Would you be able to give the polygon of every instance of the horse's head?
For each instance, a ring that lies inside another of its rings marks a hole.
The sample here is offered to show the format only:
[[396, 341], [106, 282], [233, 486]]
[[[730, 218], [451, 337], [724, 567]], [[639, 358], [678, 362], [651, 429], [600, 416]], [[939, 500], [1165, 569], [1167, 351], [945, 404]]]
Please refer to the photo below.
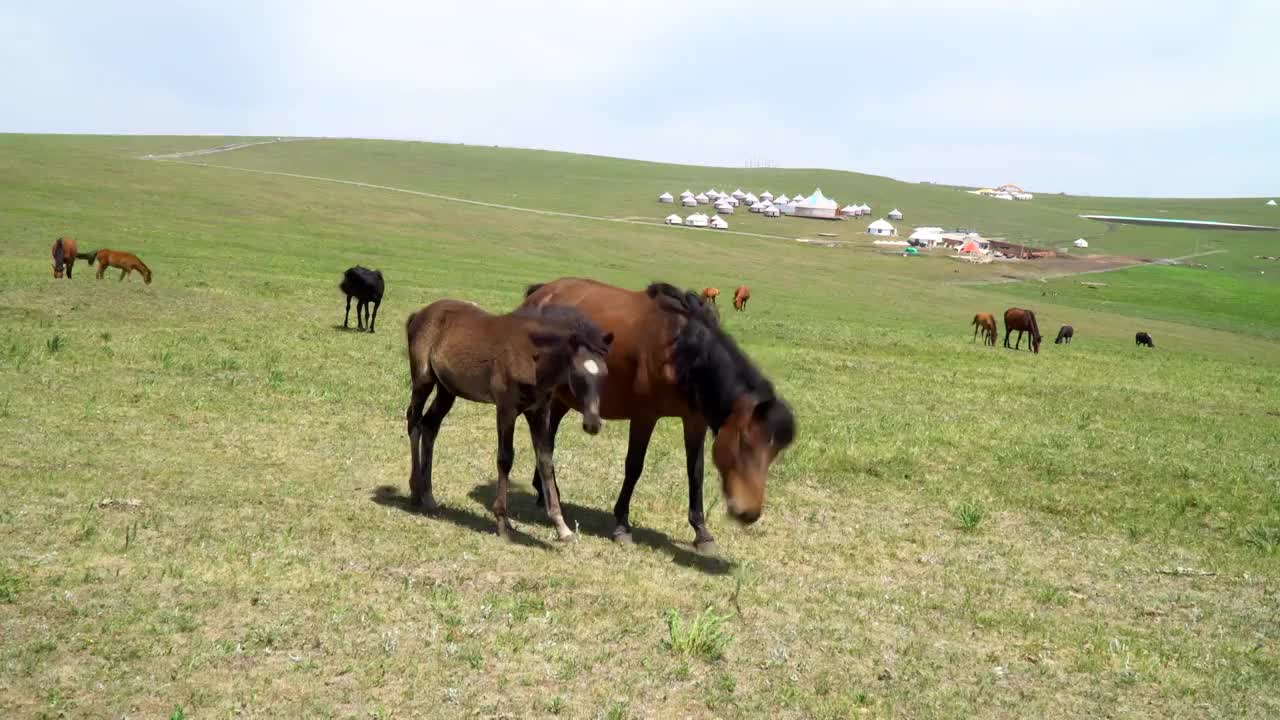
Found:
[[793, 443], [796, 431], [795, 418], [790, 408], [780, 399], [774, 398], [760, 402], [744, 396], [735, 405], [732, 413], [717, 433], [713, 446], [713, 460], [721, 476], [722, 488], [730, 515], [744, 524], [751, 524], [759, 518], [763, 509], [769, 467], [779, 454]]
[[613, 340], [613, 333], [607, 333], [602, 336], [603, 345], [597, 342], [588, 342], [576, 333], [569, 338], [572, 349], [572, 359], [569, 372], [569, 386], [572, 393], [582, 403], [583, 430], [593, 436], [601, 430], [603, 422], [600, 416], [600, 390], [608, 373], [605, 357]]
[[53, 277], [56, 279], [62, 278], [64, 273], [63, 269], [60, 265], [56, 264], [53, 267]]
[[149, 268], [143, 267], [140, 271], [144, 278], [145, 284], [151, 284], [152, 280], [152, 271], [149, 270]]

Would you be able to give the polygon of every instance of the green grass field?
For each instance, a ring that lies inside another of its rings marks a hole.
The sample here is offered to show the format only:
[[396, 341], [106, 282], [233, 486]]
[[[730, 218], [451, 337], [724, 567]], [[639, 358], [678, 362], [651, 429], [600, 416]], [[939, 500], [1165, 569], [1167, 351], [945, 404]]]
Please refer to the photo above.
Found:
[[[1041, 282], [990, 285], [1010, 268], [883, 254], [866, 243], [859, 224], [733, 216], [733, 229], [795, 238], [835, 231], [848, 245], [830, 248], [739, 235], [515, 212], [314, 180], [136, 158], [221, 145], [224, 138], [0, 136], [0, 232], [8, 259], [0, 274], [0, 710], [9, 717], [344, 717], [801, 718], [888, 717], [1275, 717], [1280, 711], [1280, 264], [1252, 257], [1280, 254], [1280, 235], [1108, 228], [1075, 217], [1092, 211], [1277, 224], [1280, 214], [1257, 199], [1169, 201], [1040, 196], [1029, 204], [992, 201], [951, 189], [846, 173], [682, 167], [530, 151], [367, 141], [312, 141], [266, 145], [196, 158], [194, 162], [351, 180], [558, 212], [655, 220], [671, 211], [653, 200], [664, 189], [812, 190], [907, 213], [907, 224], [961, 225], [1058, 248], [1083, 234], [1099, 253], [1152, 258], [1221, 249], [1200, 268], [1156, 266]], [[624, 422], [591, 439], [567, 421], [558, 442], [558, 474], [578, 541], [560, 545], [529, 492], [533, 453], [518, 432], [514, 508], [522, 541], [504, 544], [490, 531], [495, 431], [492, 409], [460, 402], [446, 421], [436, 452], [436, 496], [448, 507], [438, 518], [407, 511], [405, 315], [433, 299], [458, 296], [502, 312], [517, 305], [525, 284], [578, 274], [637, 288], [657, 278], [688, 287], [752, 285], [752, 307], [723, 321], [796, 408], [798, 443], [774, 466], [763, 520], [745, 529], [726, 518], [713, 471], [706, 480], [710, 522], [722, 556], [708, 559], [692, 551], [678, 422], [661, 423], [631, 508], [638, 545], [618, 548], [608, 538], [627, 442]], [[49, 245], [59, 235], [139, 254], [155, 272], [155, 282], [97, 280], [84, 262], [71, 282], [51, 279]], [[972, 345], [969, 318], [1017, 304], [1034, 308], [1048, 337], [1040, 355]], [[356, 263], [381, 268], [389, 284], [376, 335], [341, 331], [340, 271]], [[1049, 342], [1061, 322], [1078, 330], [1070, 348]], [[1137, 329], [1155, 336], [1155, 351], [1132, 346]]]

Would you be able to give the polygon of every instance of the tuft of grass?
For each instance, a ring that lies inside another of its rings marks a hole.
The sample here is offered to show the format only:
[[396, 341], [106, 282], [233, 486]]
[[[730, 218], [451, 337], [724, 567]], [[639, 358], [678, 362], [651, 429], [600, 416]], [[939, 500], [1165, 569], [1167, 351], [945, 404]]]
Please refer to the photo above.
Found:
[[66, 347], [66, 341], [63, 336], [56, 334], [46, 340], [46, 348], [51, 355], [59, 352]]
[[633, 717], [628, 703], [624, 701], [614, 701], [598, 716], [604, 720], [629, 720]]
[[1280, 549], [1280, 523], [1274, 522], [1265, 522], [1252, 525], [1246, 528], [1244, 534], [1244, 544], [1267, 554], [1276, 554]]
[[675, 609], [668, 610], [666, 617], [669, 635], [663, 644], [671, 651], [679, 654], [711, 660], [720, 660], [733, 637], [725, 626], [731, 616], [718, 614], [710, 606], [687, 623]]
[[177, 706], [170, 715], [170, 720], [185, 720], [185, 709], [181, 706]]
[[968, 531], [974, 530], [979, 526], [986, 516], [986, 512], [980, 503], [973, 501], [966, 501], [956, 508], [955, 513], [958, 522], [961, 529]]
[[284, 385], [285, 373], [279, 369], [272, 369], [268, 375], [268, 383], [273, 389], [278, 390], [282, 389]]
[[21, 577], [6, 568], [0, 568], [0, 602], [9, 603], [13, 603], [23, 586], [23, 581]]

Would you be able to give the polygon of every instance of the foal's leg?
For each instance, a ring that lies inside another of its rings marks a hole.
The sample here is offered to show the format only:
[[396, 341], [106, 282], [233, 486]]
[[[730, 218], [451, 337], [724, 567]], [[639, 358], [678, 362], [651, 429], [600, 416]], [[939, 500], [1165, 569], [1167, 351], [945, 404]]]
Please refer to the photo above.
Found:
[[358, 329], [364, 329], [363, 318], [362, 314], [365, 306], [365, 301], [362, 299], [358, 299], [357, 306], [357, 317]]
[[[420, 504], [429, 511], [435, 511], [439, 507], [433, 496], [432, 487], [432, 466], [434, 445], [441, 423], [452, 407], [456, 397], [437, 383], [435, 397], [419, 423], [418, 434], [421, 440], [421, 447], [419, 451], [419, 478], [418, 485], [421, 498]], [[414, 437], [411, 433], [411, 450], [414, 443]]]
[[542, 479], [542, 487], [545, 494], [545, 504], [548, 517], [555, 526], [560, 540], [570, 540], [574, 534], [568, 527], [563, 518], [558, 485], [555, 477], [553, 453], [553, 446], [548, 440], [549, 419], [550, 409], [547, 405], [542, 408], [526, 412], [525, 417], [529, 426], [532, 445], [535, 452], [538, 477]]
[[376, 318], [378, 310], [380, 306], [380, 299], [374, 302], [372, 317], [369, 323], [369, 329], [370, 333], [374, 333], [374, 326], [376, 322]]
[[121, 274], [119, 280], [123, 281], [128, 274], [130, 270], [126, 267], [127, 268], [122, 268]]
[[634, 543], [629, 522], [629, 506], [634, 489], [643, 471], [647, 449], [656, 424], [656, 418], [635, 418], [630, 421], [629, 432], [629, 445], [625, 463], [624, 483], [616, 503], [614, 513], [616, 525], [613, 534], [614, 540], [623, 544]]
[[349, 325], [349, 318], [351, 306], [351, 302], [352, 298], [350, 295], [347, 295], [346, 302], [346, 313], [344, 317], [344, 322], [343, 327], [348, 329]]
[[689, 522], [695, 531], [695, 546], [698, 551], [706, 553], [714, 553], [715, 549], [714, 539], [707, 529], [705, 524], [703, 496], [704, 460], [704, 449], [707, 430], [706, 422], [699, 418], [684, 418], [684, 432], [689, 490]]
[[[569, 410], [568, 406], [553, 399], [548, 406], [545, 418], [547, 443], [549, 451], [554, 454], [556, 437], [560, 423]], [[537, 506], [542, 507], [546, 505], [540, 471], [536, 465], [532, 483], [537, 495]], [[531, 435], [534, 425], [530, 424]]]
[[498, 447], [497, 461], [498, 475], [497, 492], [493, 507], [497, 525], [497, 532], [500, 537], [508, 540], [510, 528], [508, 506], [509, 474], [514, 461], [514, 445], [513, 440], [514, 428], [518, 415], [518, 410], [498, 405], [497, 412]]

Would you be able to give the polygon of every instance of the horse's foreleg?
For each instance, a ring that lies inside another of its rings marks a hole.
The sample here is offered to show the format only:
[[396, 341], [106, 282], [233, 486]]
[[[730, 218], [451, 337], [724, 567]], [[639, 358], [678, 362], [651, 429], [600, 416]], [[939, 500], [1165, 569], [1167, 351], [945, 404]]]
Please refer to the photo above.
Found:
[[629, 506], [634, 489], [643, 471], [648, 446], [656, 424], [656, 418], [635, 418], [630, 421], [629, 432], [629, 445], [625, 463], [625, 471], [624, 482], [615, 506], [614, 513], [616, 525], [613, 534], [615, 540], [628, 545], [633, 542], [629, 520]]
[[[419, 451], [418, 488], [421, 498], [421, 503], [429, 512], [439, 508], [433, 496], [432, 485], [432, 471], [434, 443], [438, 434], [442, 421], [451, 409], [456, 398], [442, 386], [437, 385], [435, 397], [418, 425], [418, 434], [421, 444]], [[413, 446], [413, 435], [411, 431], [411, 451]], [[421, 399], [425, 402], [425, 396]]]
[[423, 502], [423, 495], [421, 487], [421, 457], [423, 412], [432, 388], [431, 383], [423, 383], [414, 387], [411, 393], [411, 400], [406, 413], [406, 428], [409, 439], [411, 459], [411, 471], [409, 483], [410, 489], [410, 503], [414, 506], [421, 506]]
[[358, 299], [357, 306], [357, 317], [358, 329], [364, 329], [363, 314], [365, 306], [365, 301], [362, 299]]
[[[510, 526], [509, 522], [508, 497], [510, 480], [509, 476], [514, 460], [514, 445], [513, 440], [514, 428], [518, 414], [516, 410], [499, 405], [496, 410], [497, 420], [498, 442], [497, 462], [498, 476], [496, 497], [492, 508], [496, 519], [498, 535], [505, 539], [509, 537]], [[549, 497], [553, 491], [554, 479], [550, 478], [547, 484]]]
[[344, 322], [343, 327], [348, 329], [349, 325], [349, 318], [352, 298], [349, 294], [346, 299], [346, 313], [344, 317]]
[[698, 551], [706, 553], [714, 552], [715, 547], [714, 539], [707, 529], [704, 514], [703, 491], [704, 465], [704, 449], [707, 430], [706, 422], [702, 419], [684, 418], [684, 432], [689, 494], [689, 509], [688, 520], [695, 532], [695, 546]]
[[564, 520], [560, 500], [560, 494], [554, 468], [553, 447], [548, 438], [550, 408], [549, 404], [535, 410], [524, 413], [530, 429], [531, 440], [536, 456], [537, 475], [541, 480], [542, 492], [545, 492], [545, 505], [548, 517], [555, 526], [560, 540], [569, 540], [574, 536]]
[[121, 273], [119, 280], [122, 282], [128, 274], [130, 272], [128, 268], [122, 268]]
[[369, 332], [373, 334], [376, 321], [377, 312], [380, 305], [380, 300], [374, 302], [372, 317], [369, 323]]
[[[556, 437], [560, 423], [569, 410], [568, 406], [554, 399], [550, 403], [545, 416], [547, 445], [550, 452], [554, 454]], [[541, 473], [536, 464], [532, 484], [537, 494], [536, 504], [541, 507], [545, 505], [545, 498]], [[533, 430], [532, 424], [530, 428], [532, 434]]]

